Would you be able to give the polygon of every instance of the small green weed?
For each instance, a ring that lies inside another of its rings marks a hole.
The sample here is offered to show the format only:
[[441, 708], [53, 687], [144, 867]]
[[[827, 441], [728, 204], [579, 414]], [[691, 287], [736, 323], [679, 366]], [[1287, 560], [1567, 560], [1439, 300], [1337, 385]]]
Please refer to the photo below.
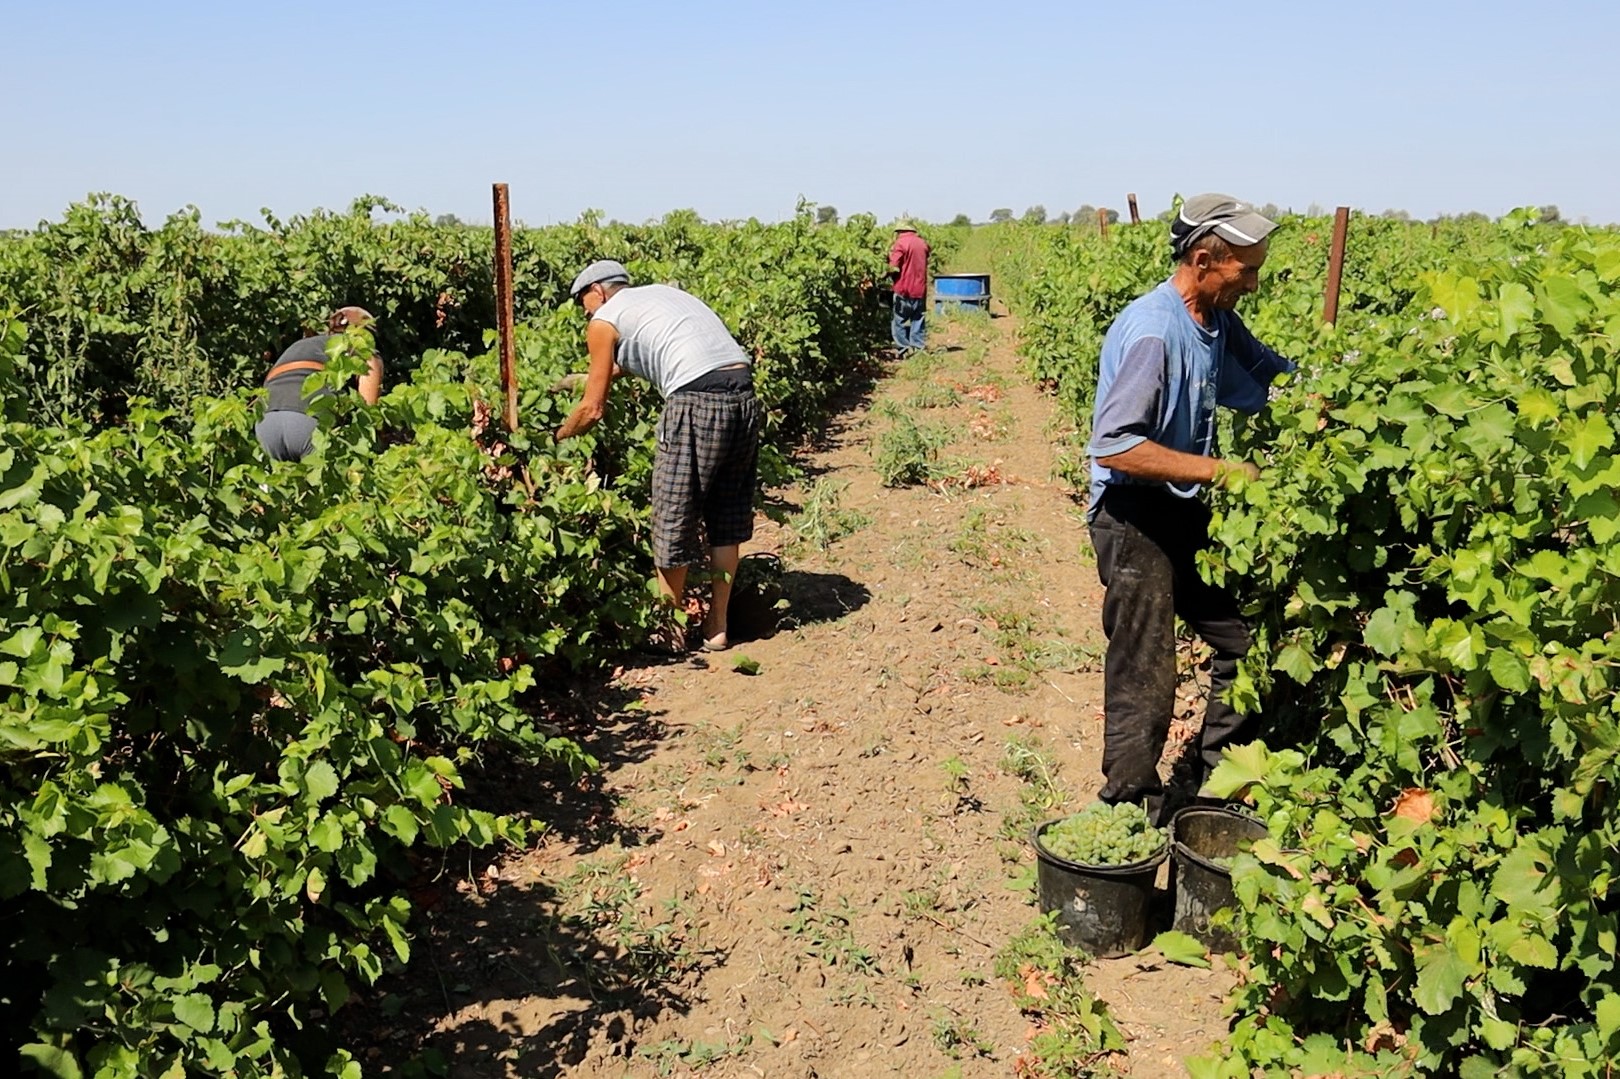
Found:
[[752, 1045], [753, 1035], [745, 1034], [729, 1042], [707, 1042], [670, 1039], [636, 1049], [636, 1055], [652, 1062], [660, 1076], [674, 1076], [679, 1068], [696, 1071], [727, 1058], [741, 1055]]
[[817, 480], [805, 497], [802, 510], [787, 522], [797, 543], [825, 551], [834, 543], [871, 523], [871, 518], [867, 514], [840, 508], [840, 497], [848, 485], [824, 477]]
[[924, 350], [910, 355], [896, 367], [896, 376], [907, 381], [921, 382], [925, 381], [946, 363], [946, 354], [937, 350]]
[[978, 605], [973, 610], [989, 632], [996, 662], [971, 665], [961, 673], [971, 681], [991, 684], [1008, 691], [1027, 689], [1042, 673], [1050, 671], [1070, 673], [1092, 669], [1100, 657], [1098, 650], [1060, 638], [1038, 638], [1040, 627], [1032, 615], [1008, 608]]
[[903, 892], [901, 896], [901, 913], [911, 920], [928, 922], [945, 929], [955, 931], [962, 928], [963, 916], [978, 904], [979, 898], [974, 890], [950, 886], [952, 878], [948, 867], [933, 872], [928, 882], [917, 888]]
[[1037, 738], [1031, 735], [1009, 737], [999, 766], [1003, 772], [1021, 780], [1018, 808], [1003, 815], [996, 850], [1009, 872], [1008, 888], [1018, 894], [1033, 895], [1037, 880], [1036, 866], [1030, 855], [1028, 833], [1034, 825], [1058, 813], [1066, 801], [1066, 795], [1056, 782], [1058, 764]]
[[628, 990], [645, 992], [677, 981], [699, 965], [699, 955], [694, 942], [697, 934], [688, 910], [678, 898], [665, 902], [663, 918], [655, 921], [641, 909], [642, 887], [623, 870], [628, 854], [616, 858], [584, 863], [557, 885], [557, 904], [541, 913], [539, 935], [546, 939], [569, 937], [596, 940], [600, 950], [596, 956], [581, 953], [576, 942], [566, 955], [548, 944], [552, 959], [560, 969], [575, 969], [593, 989], [609, 992]]
[[1042, 1030], [1030, 1042], [1026, 1052], [1035, 1059], [1035, 1067], [1028, 1069], [1030, 1075], [1080, 1078], [1114, 1074], [1108, 1063], [1112, 1055], [1125, 1050], [1126, 1042], [1104, 1004], [1085, 990], [1081, 973], [1084, 956], [1065, 945], [1055, 931], [1057, 911], [1039, 917], [1014, 938], [995, 958], [995, 975], [1008, 983], [1021, 1010], [1037, 1020]]
[[961, 401], [961, 395], [954, 387], [935, 381], [930, 380], [923, 383], [905, 402], [905, 408], [916, 410], [953, 407]]
[[813, 890], [800, 889], [785, 931], [803, 940], [806, 953], [828, 965], [856, 973], [870, 975], [881, 973], [875, 956], [855, 940], [852, 930], [854, 914], [847, 897], [841, 897], [836, 909], [828, 911], [820, 908], [818, 897]]
[[956, 440], [954, 435], [944, 427], [933, 425], [919, 425], [907, 414], [897, 409], [878, 410], [889, 416], [892, 424], [878, 436], [874, 446], [874, 456], [880, 480], [884, 486], [895, 487], [922, 484], [945, 475], [950, 471], [939, 462], [939, 450]]
[[996, 1051], [996, 1044], [983, 1036], [972, 1023], [961, 1017], [947, 1014], [938, 1016], [934, 1021], [932, 1030], [935, 1046], [954, 1059], [961, 1059], [965, 1056], [993, 1058]]
[[1009, 523], [1005, 513], [989, 502], [982, 502], [970, 508], [948, 546], [969, 568], [988, 570], [1008, 570], [1020, 576], [1027, 572], [1028, 555], [1043, 544], [1035, 533]]
[[869, 980], [862, 978], [841, 987], [829, 994], [829, 1002], [838, 1006], [852, 1006], [877, 1007], [877, 999]]
[[902, 907], [906, 914], [915, 919], [934, 920], [940, 916], [941, 894], [939, 888], [931, 886], [921, 890], [911, 890], [902, 893]]
[[941, 762], [941, 767], [945, 774], [947, 790], [955, 797], [954, 813], [961, 813], [967, 811], [977, 812], [983, 809], [983, 802], [971, 792], [970, 785], [970, 771], [964, 761], [958, 756], [953, 755]]
[[1001, 833], [1009, 839], [1022, 839], [1030, 826], [1053, 815], [1065, 804], [1066, 796], [1055, 780], [1059, 765], [1034, 735], [1015, 736], [1008, 738], [1000, 764], [1003, 772], [1023, 782], [1020, 792], [1020, 812], [1007, 817]]
[[749, 751], [741, 746], [744, 729], [742, 723], [730, 728], [722, 728], [700, 723], [691, 734], [695, 748], [701, 753], [705, 767], [721, 770], [729, 765], [745, 771], [752, 771]]

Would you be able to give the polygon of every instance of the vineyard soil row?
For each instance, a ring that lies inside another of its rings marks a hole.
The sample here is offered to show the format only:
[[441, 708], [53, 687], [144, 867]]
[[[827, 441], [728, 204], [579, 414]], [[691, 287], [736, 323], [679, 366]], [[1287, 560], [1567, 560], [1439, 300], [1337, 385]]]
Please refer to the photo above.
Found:
[[[1099, 587], [1069, 488], [1052, 480], [1055, 409], [1021, 377], [1009, 317], [988, 326], [954, 326], [938, 365], [903, 367], [838, 424], [807, 464], [812, 480], [774, 495], [786, 525], [765, 525], [760, 544], [786, 554], [787, 620], [777, 635], [737, 646], [761, 666], [757, 677], [736, 673], [731, 656], [627, 665], [606, 698], [560, 703], [571, 731], [607, 768], [536, 851], [454, 867], [439, 884], [419, 930], [434, 959], [382, 984], [350, 1018], [352, 1043], [374, 1045], [392, 1072], [425, 1049], [442, 1055], [453, 1077], [685, 1075], [742, 1076], [969, 1076], [1010, 1073], [1043, 1020], [1021, 1012], [1013, 990], [1042, 975], [997, 976], [997, 958], [1035, 919], [1026, 823], [1090, 800], [1100, 758]], [[1166, 1076], [1221, 1035], [1226, 973], [1171, 965], [1151, 955], [1086, 965], [1082, 975], [1130, 1040], [1112, 1063], [1127, 1075]], [[872, 464], [888, 406], [954, 393], [958, 402], [925, 410], [955, 435], [941, 457], [1007, 480], [970, 489], [882, 488]], [[839, 510], [865, 519], [823, 552], [804, 542], [819, 493], [837, 489]], [[1046, 771], [1056, 788], [1036, 810], [1026, 804]], [[1105, 1062], [1085, 1037], [1074, 1060]], [[1181, 738], [1196, 711], [1189, 682]]]

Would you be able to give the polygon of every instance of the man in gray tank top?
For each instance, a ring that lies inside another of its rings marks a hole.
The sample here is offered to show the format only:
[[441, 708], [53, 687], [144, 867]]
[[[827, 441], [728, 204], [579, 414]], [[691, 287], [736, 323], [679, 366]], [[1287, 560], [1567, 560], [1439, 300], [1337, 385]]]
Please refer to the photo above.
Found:
[[603, 259], [583, 269], [569, 291], [590, 317], [586, 336], [589, 362], [582, 399], [554, 436], [559, 441], [587, 431], [602, 418], [613, 378], [628, 373], [650, 380], [666, 400], [657, 425], [657, 449], [652, 480], [653, 552], [661, 594], [675, 607], [683, 603], [688, 568], [705, 560], [699, 530], [706, 532], [708, 555], [713, 567], [712, 603], [701, 630], [705, 650], [728, 648], [727, 615], [732, 582], [740, 560], [740, 544], [752, 538], [761, 412], [753, 391], [751, 361], [718, 316], [698, 298], [665, 284], [631, 287], [628, 271], [618, 262]]
[[[303, 338], [286, 348], [264, 379], [267, 396], [265, 415], [254, 428], [258, 441], [272, 460], [299, 461], [312, 450], [317, 421], [308, 412], [308, 404], [319, 394], [304, 396], [302, 386], [308, 376], [324, 369], [326, 361], [326, 345], [334, 335], [343, 333], [349, 326], [368, 324], [375, 320], [364, 308], [350, 306], [338, 309], [328, 318], [328, 333]], [[358, 391], [367, 404], [375, 404], [380, 396], [383, 371], [381, 357], [372, 356], [366, 373], [359, 378]]]

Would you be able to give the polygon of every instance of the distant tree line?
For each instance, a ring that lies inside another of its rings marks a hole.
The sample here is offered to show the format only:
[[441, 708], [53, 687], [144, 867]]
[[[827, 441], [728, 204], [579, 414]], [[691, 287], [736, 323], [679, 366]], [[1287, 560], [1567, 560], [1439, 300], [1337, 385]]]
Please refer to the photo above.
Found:
[[[1023, 223], [1037, 225], [1052, 223], [1084, 227], [1096, 225], [1099, 208], [1085, 203], [1073, 211], [1063, 211], [1052, 217], [1043, 203], [1028, 206], [1017, 219]], [[1453, 221], [1491, 221], [1489, 216], [1476, 210], [1453, 214], [1442, 214], [1430, 219], [1430, 223]], [[840, 219], [839, 211], [831, 205], [818, 205], [815, 211], [816, 224], [837, 225]], [[1557, 206], [1550, 204], [1539, 208], [1539, 223], [1553, 225], [1565, 223]], [[1269, 218], [1276, 219], [1294, 214], [1292, 207], [1284, 209], [1271, 201], [1258, 207], [1258, 212]], [[994, 225], [1014, 221], [1014, 210], [1009, 207], [998, 207], [989, 214], [988, 221]], [[1385, 219], [1411, 222], [1417, 220], [1406, 210], [1391, 208], [1374, 215]], [[975, 221], [967, 213], [957, 213], [948, 223], [948, 227], [971, 227]], [[453, 214], [442, 214], [435, 218], [435, 224], [441, 226], [461, 226], [467, 224]], [[1315, 217], [1326, 216], [1331, 212], [1317, 203], [1311, 203], [1304, 211], [1304, 216]], [[1112, 226], [1120, 220], [1120, 211], [1104, 208], [1105, 220]], [[1159, 214], [1158, 220], [1170, 220], [1174, 214], [1174, 207]]]

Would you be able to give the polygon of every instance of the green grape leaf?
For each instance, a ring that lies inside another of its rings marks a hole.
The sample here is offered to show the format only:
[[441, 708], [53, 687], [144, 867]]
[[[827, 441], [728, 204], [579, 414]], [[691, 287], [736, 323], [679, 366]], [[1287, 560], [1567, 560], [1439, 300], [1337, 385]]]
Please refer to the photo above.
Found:
[[215, 1025], [215, 1011], [212, 999], [207, 994], [193, 993], [174, 997], [173, 1008], [175, 1018], [200, 1033], [207, 1033], [213, 1030]]
[[1418, 975], [1414, 998], [1420, 1008], [1428, 1014], [1437, 1015], [1446, 1012], [1461, 996], [1468, 977], [1475, 972], [1448, 944], [1417, 948], [1414, 953], [1418, 969]]
[[325, 760], [316, 760], [309, 765], [304, 774], [304, 788], [311, 798], [318, 802], [333, 796], [339, 790], [339, 777], [330, 763]]
[[1190, 935], [1179, 931], [1170, 930], [1159, 933], [1153, 940], [1151, 946], [1159, 951], [1169, 962], [1201, 968], [1209, 968], [1208, 950], [1203, 943]]
[[22, 1045], [18, 1051], [20, 1057], [31, 1062], [40, 1073], [55, 1079], [82, 1079], [82, 1072], [77, 1060], [70, 1052], [56, 1046], [40, 1043]]

